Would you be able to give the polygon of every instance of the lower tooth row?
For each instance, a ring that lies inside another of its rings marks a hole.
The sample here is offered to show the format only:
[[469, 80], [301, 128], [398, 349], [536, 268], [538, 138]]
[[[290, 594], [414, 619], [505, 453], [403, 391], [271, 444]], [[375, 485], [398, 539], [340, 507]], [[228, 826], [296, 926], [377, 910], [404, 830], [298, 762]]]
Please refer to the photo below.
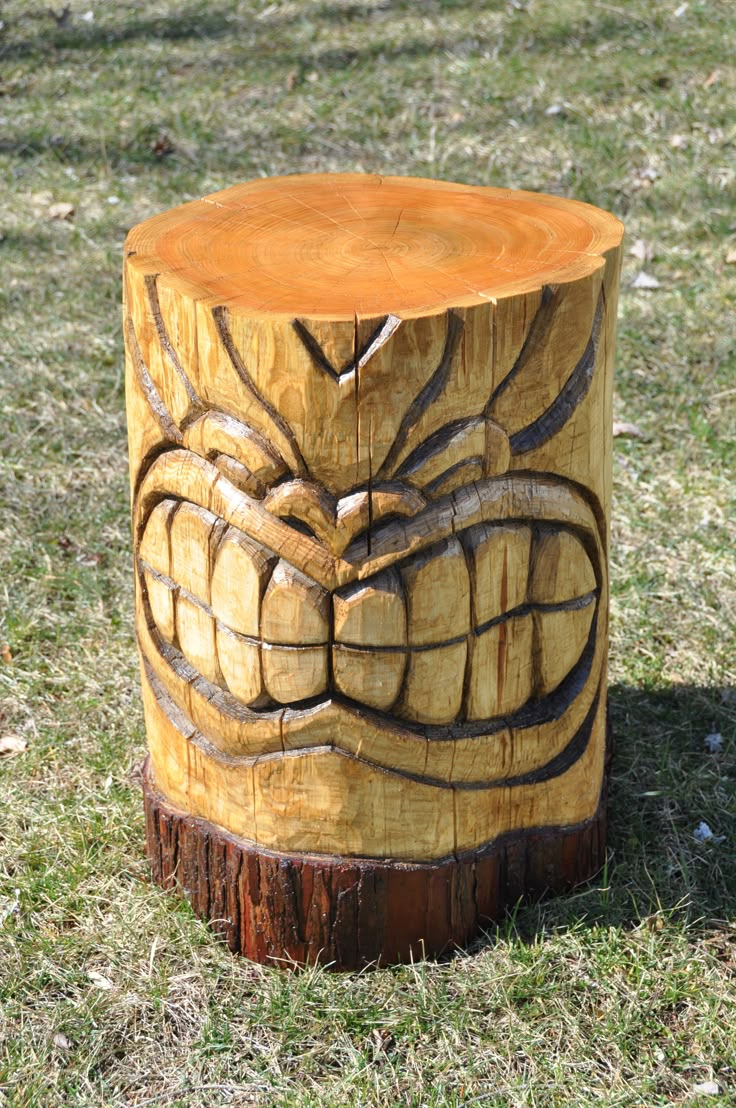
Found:
[[[369, 649], [335, 643], [332, 648], [333, 687], [348, 698], [411, 721], [432, 724], [447, 724], [458, 718], [464, 706], [467, 720], [477, 720], [510, 714], [524, 705], [533, 696], [543, 696], [555, 689], [578, 660], [588, 638], [595, 605], [592, 601], [583, 607], [552, 611], [538, 611], [510, 617], [481, 632], [449, 644], [411, 649]], [[211, 682], [224, 686], [245, 704], [253, 704], [267, 697], [281, 704], [294, 703], [327, 693], [329, 686], [329, 646], [325, 643], [306, 645], [256, 643], [224, 626], [193, 599], [147, 570], [145, 574], [151, 612], [163, 639], [176, 643], [193, 667]]]

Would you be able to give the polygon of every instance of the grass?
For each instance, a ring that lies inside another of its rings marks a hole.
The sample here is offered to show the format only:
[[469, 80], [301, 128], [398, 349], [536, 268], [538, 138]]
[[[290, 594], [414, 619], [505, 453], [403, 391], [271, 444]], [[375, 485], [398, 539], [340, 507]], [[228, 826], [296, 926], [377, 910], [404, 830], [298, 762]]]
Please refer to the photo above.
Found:
[[[730, 0], [512, 0], [427, 0], [226, 0], [77, 2], [64, 6], [9, 0], [0, 5], [0, 161], [4, 191], [0, 228], [0, 503], [0, 735], [21, 735], [28, 750], [0, 762], [0, 1103], [16, 1106], [95, 1105], [654, 1105], [711, 1103], [695, 1086], [716, 1080], [722, 1104], [736, 1104], [736, 739], [735, 640], [736, 266], [725, 259], [736, 246], [735, 18]], [[447, 962], [342, 978], [316, 969], [295, 976], [233, 960], [188, 909], [148, 883], [137, 772], [145, 744], [133, 640], [119, 298], [121, 245], [128, 226], [180, 201], [258, 174], [341, 169], [373, 170], [546, 190], [608, 206], [627, 222], [629, 245], [644, 241], [652, 258], [626, 257], [619, 325], [616, 418], [636, 423], [645, 437], [616, 439], [611, 674], [617, 752], [612, 789], [609, 863], [598, 880], [567, 898], [520, 908], [472, 950]], [[692, 832], [702, 819], [725, 841], [698, 844]], [[654, 292], [630, 287], [641, 268], [661, 284]], [[715, 730], [724, 736], [721, 753], [708, 754], [702, 738]], [[71, 220], [48, 218], [56, 201], [75, 206]]]

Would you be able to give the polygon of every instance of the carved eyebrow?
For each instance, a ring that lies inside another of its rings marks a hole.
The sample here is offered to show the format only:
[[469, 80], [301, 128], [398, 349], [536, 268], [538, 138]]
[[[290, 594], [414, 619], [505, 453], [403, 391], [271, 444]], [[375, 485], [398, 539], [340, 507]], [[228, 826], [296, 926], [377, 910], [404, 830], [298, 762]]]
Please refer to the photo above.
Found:
[[427, 408], [435, 402], [446, 386], [455, 352], [460, 341], [464, 328], [464, 318], [452, 310], [446, 312], [447, 330], [443, 354], [435, 371], [410, 406], [403, 419], [392, 445], [377, 474], [379, 478], [390, 475], [410, 432]]
[[183, 433], [183, 445], [205, 459], [217, 454], [224, 454], [245, 466], [247, 470], [265, 486], [270, 487], [279, 479], [290, 472], [285, 462], [274, 446], [250, 426], [223, 412], [209, 411], [188, 426]]
[[485, 417], [479, 416], [454, 421], [441, 428], [416, 447], [404, 461], [396, 474], [397, 478], [422, 487], [441, 475], [450, 466], [479, 455], [483, 458], [485, 451]]
[[508, 469], [510, 454], [509, 438], [497, 423], [481, 415], [452, 421], [436, 431], [414, 449], [401, 465], [397, 477], [415, 487], [423, 489], [430, 496], [440, 495], [479, 477], [496, 475]]
[[545, 443], [561, 429], [587, 394], [591, 384], [596, 361], [598, 342], [603, 315], [604, 299], [603, 287], [601, 287], [590, 335], [583, 354], [552, 404], [529, 426], [517, 432], [510, 437], [511, 450], [515, 454], [525, 453]]

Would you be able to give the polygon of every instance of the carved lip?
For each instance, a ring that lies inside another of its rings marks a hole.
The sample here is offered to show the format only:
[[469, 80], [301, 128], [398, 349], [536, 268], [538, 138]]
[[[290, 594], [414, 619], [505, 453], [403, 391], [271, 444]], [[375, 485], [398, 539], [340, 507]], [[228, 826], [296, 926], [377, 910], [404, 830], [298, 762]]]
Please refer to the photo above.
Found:
[[[215, 467], [186, 450], [171, 450], [153, 462], [140, 488], [134, 511], [138, 535], [137, 550], [156, 507], [169, 498], [212, 513], [221, 529], [236, 532], [276, 563], [278, 550], [295, 564], [313, 571], [308, 580], [331, 599], [368, 587], [379, 573], [399, 573], [419, 558], [431, 562], [431, 547], [459, 537], [464, 541], [488, 527], [521, 525], [542, 532], [572, 532], [581, 542], [595, 579], [591, 628], [579, 660], [550, 694], [531, 699], [517, 710], [470, 720], [462, 713], [446, 723], [426, 722], [368, 705], [335, 690], [334, 667], [324, 692], [284, 706], [247, 704], [189, 662], [177, 645], [165, 641], [151, 610], [149, 588], [140, 565], [138, 577], [142, 600], [137, 628], [141, 651], [200, 740], [228, 757], [257, 758], [323, 745], [326, 740], [337, 749], [387, 769], [427, 779], [455, 781], [462, 787], [476, 787], [485, 743], [506, 751], [498, 765], [499, 780], [543, 767], [567, 746], [593, 701], [604, 659], [605, 638], [598, 630], [600, 611], [605, 611], [607, 583], [598, 514], [586, 495], [565, 480], [525, 473], [486, 479], [433, 502], [412, 518], [385, 520], [373, 531], [371, 553], [354, 547], [342, 558], [335, 558], [317, 541], [270, 515], [259, 503], [232, 485]], [[333, 639], [333, 654], [351, 651], [366, 658], [388, 657], [393, 651], [355, 649], [366, 645], [347, 635], [343, 644]], [[470, 637], [474, 643], [482, 642], [484, 623], [475, 619]], [[413, 652], [415, 658], [433, 658], [431, 646]], [[438, 649], [456, 649], [460, 646], [443, 637]], [[293, 655], [288, 642], [275, 647]], [[515, 615], [513, 605], [500, 615]]]

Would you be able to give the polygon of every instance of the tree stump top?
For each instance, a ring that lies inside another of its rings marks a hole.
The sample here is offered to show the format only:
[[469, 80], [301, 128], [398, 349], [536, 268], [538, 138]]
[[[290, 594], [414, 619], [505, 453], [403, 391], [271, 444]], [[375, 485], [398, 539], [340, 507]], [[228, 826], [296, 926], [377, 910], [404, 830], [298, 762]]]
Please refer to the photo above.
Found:
[[420, 179], [357, 174], [321, 174], [264, 179], [236, 185], [147, 220], [130, 231], [126, 245], [127, 264], [192, 299], [225, 305], [233, 313], [339, 319], [390, 314], [404, 318], [495, 300], [586, 277], [603, 265], [605, 253], [619, 245], [624, 228], [613, 215], [586, 204], [548, 195]]

